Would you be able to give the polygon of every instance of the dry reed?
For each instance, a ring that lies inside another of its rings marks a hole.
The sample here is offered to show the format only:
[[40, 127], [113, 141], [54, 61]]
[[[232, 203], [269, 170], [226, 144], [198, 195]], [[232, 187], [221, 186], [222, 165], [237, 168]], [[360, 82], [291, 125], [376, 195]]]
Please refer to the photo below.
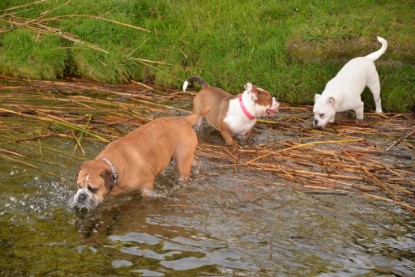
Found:
[[[200, 141], [196, 155], [203, 158], [206, 174], [216, 174], [224, 169], [238, 174], [238, 178], [252, 178], [245, 172], [254, 172], [259, 183], [276, 182], [287, 185], [299, 185], [305, 189], [325, 193], [358, 194], [365, 197], [396, 203], [415, 216], [415, 153], [414, 128], [415, 118], [413, 114], [385, 114], [381, 116], [367, 113], [364, 121], [358, 122], [341, 114], [335, 123], [322, 130], [312, 128], [310, 120], [311, 107], [293, 107], [283, 106], [276, 118], [260, 121], [257, 125], [254, 137], [262, 138], [262, 142], [242, 144], [236, 148], [209, 142], [209, 138], [204, 138], [204, 132], [199, 132]], [[0, 87], [2, 100], [0, 103], [0, 130], [7, 132], [7, 126], [1, 119], [12, 116], [33, 121], [35, 125], [44, 127], [47, 131], [15, 140], [36, 143], [53, 136], [74, 141], [73, 155], [84, 153], [83, 144], [85, 140], [108, 142], [125, 135], [129, 130], [146, 123], [159, 116], [179, 116], [187, 114], [194, 94], [138, 83], [119, 85], [111, 85], [85, 81], [34, 81], [28, 82], [1, 76], [7, 85]], [[6, 159], [16, 161], [31, 167], [30, 161], [24, 160], [20, 153], [0, 148], [0, 156]], [[30, 97], [36, 98], [36, 104], [31, 104]], [[39, 92], [31, 97], [33, 90]]]

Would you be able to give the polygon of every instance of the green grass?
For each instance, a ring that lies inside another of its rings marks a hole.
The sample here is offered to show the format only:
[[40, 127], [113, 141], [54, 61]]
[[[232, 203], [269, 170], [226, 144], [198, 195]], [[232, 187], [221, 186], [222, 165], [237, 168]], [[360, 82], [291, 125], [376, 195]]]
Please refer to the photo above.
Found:
[[[40, 34], [23, 26], [16, 28], [7, 22], [0, 21], [0, 71], [15, 76], [40, 79], [55, 79], [70, 75], [95, 80], [114, 83], [135, 80], [178, 87], [191, 75], [200, 75], [212, 85], [219, 86], [232, 93], [240, 92], [244, 83], [250, 81], [270, 91], [281, 101], [293, 104], [312, 104], [315, 93], [321, 92], [326, 84], [349, 58], [365, 55], [379, 48], [375, 35], [387, 38], [390, 47], [377, 63], [382, 83], [382, 97], [384, 111], [406, 112], [415, 104], [415, 37], [412, 33], [415, 29], [415, 1], [386, 1], [365, 0], [327, 1], [323, 0], [303, 1], [253, 1], [219, 0], [206, 1], [166, 0], [73, 0], [65, 4], [67, 0], [49, 0], [38, 4], [13, 10], [19, 16], [26, 18], [38, 18], [42, 12], [50, 11], [41, 18], [46, 19], [58, 18], [41, 23], [72, 35], [81, 41], [89, 43], [103, 49], [106, 53], [55, 35]], [[5, 19], [10, 12], [4, 9], [27, 3], [33, 4], [34, 0], [2, 0], [0, 4], [0, 19]], [[89, 16], [97, 16], [144, 28], [151, 32], [142, 31]], [[373, 110], [374, 106], [370, 94], [364, 97], [367, 110]], [[144, 61], [139, 59], [151, 60], [159, 63]]]
[[2, 44], [0, 57], [1, 71], [16, 76], [26, 77], [38, 79], [52, 79], [62, 77], [64, 73], [66, 50], [60, 46], [62, 43], [59, 38], [49, 35], [45, 36], [35, 37], [29, 30], [19, 29], [18, 30], [4, 34], [1, 41]]

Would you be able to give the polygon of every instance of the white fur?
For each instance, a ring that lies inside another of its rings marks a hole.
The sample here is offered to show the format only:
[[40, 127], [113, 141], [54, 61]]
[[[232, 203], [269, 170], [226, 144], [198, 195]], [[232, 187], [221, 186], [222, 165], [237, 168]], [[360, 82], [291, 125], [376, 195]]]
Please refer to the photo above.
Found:
[[[85, 200], [81, 207], [89, 209], [95, 208], [101, 201], [98, 200], [95, 194], [91, 192], [88, 188], [88, 186], [82, 187], [84, 188], [79, 187], [77, 192], [73, 198], [73, 200], [71, 204], [72, 208], [79, 204], [79, 199], [81, 196], [86, 198], [85, 199]], [[88, 182], [90, 176], [88, 173], [85, 178], [85, 182]]]
[[73, 199], [73, 206], [74, 206], [80, 201], [78, 200], [81, 195], [85, 195], [87, 200], [84, 207], [88, 209], [89, 209], [93, 208], [97, 206], [99, 202], [97, 200], [94, 194], [91, 192], [85, 187], [86, 188], [79, 188]]
[[[256, 119], [249, 119], [242, 110], [240, 106], [239, 100], [240, 99], [236, 98], [229, 101], [229, 106], [227, 114], [224, 119], [224, 122], [229, 126], [232, 131], [234, 135], [244, 136], [248, 131], [252, 129], [256, 122]], [[256, 103], [255, 104], [256, 96], [252, 91], [253, 87], [252, 83], [247, 83], [245, 86], [245, 90], [242, 94], [242, 100], [247, 111], [252, 115], [256, 117], [260, 117], [267, 116], [267, 109], [277, 110], [279, 104], [273, 96], [272, 100], [272, 104], [269, 106], [263, 106]]]
[[189, 84], [190, 83], [186, 80], [183, 84], [182, 88], [183, 92], [185, 92]]
[[[256, 119], [250, 119], [245, 115], [240, 106], [238, 97], [229, 101], [229, 106], [227, 114], [224, 119], [224, 121], [230, 128], [233, 132], [234, 135], [239, 135], [243, 136], [256, 124]], [[252, 114], [252, 115], [256, 115], [254, 111], [253, 104], [252, 106], [253, 101], [247, 90], [242, 95], [242, 99], [248, 112]]]
[[314, 115], [313, 125], [320, 127], [324, 127], [329, 122], [334, 122], [336, 112], [340, 112], [350, 110], [354, 110], [356, 114], [356, 119], [363, 119], [364, 106], [360, 96], [366, 85], [370, 90], [374, 97], [377, 113], [382, 113], [380, 94], [380, 86], [379, 77], [374, 62], [377, 59], [386, 51], [387, 43], [383, 38], [378, 37], [378, 41], [382, 43], [382, 47], [377, 51], [370, 54], [364, 57], [355, 58], [346, 63], [336, 76], [327, 83], [322, 95], [315, 94], [315, 102], [313, 111]]

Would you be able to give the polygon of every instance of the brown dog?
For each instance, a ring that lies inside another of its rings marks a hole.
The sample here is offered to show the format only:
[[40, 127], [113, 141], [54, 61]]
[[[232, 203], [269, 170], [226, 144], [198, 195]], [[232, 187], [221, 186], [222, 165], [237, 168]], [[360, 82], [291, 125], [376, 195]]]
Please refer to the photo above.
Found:
[[[279, 104], [274, 97], [271, 97], [270, 93], [249, 83], [245, 84], [245, 91], [239, 95], [234, 96], [218, 88], [209, 86], [204, 80], [198, 77], [190, 77], [183, 83], [183, 91], [185, 91], [189, 83], [198, 82], [202, 88], [195, 97], [193, 101], [193, 113], [198, 114], [207, 106], [211, 107], [210, 111], [204, 116], [208, 123], [216, 129], [219, 130], [227, 145], [233, 144], [233, 136], [240, 136], [245, 139], [251, 136], [257, 117], [271, 116], [275, 115], [278, 110]], [[203, 116], [197, 125], [202, 125]]]
[[77, 179], [78, 190], [73, 200], [73, 206], [90, 209], [99, 205], [107, 194], [115, 195], [121, 193], [139, 189], [145, 195], [150, 193], [153, 188], [154, 178], [165, 170], [172, 158], [176, 161], [179, 175], [186, 179], [190, 174], [198, 141], [192, 126], [198, 121], [199, 115], [193, 114], [186, 117], [169, 118], [165, 117], [157, 119], [140, 127], [126, 136], [111, 143], [93, 160], [82, 163]]

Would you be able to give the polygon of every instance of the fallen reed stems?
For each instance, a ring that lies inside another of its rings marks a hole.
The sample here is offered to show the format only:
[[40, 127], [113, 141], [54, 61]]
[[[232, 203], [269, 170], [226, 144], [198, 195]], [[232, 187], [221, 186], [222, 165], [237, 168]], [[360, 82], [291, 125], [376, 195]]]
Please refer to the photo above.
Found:
[[[376, 114], [368, 115], [363, 122], [358, 122], [354, 126], [349, 118], [340, 116], [339, 123], [333, 124], [322, 130], [312, 128], [309, 122], [302, 119], [309, 109], [286, 106], [280, 116], [258, 122], [254, 136], [259, 142], [243, 144], [236, 148], [224, 146], [220, 143], [211, 143], [211, 136], [221, 136], [211, 130], [197, 132], [200, 138], [197, 153], [205, 167], [204, 173], [212, 177], [219, 175], [224, 171], [233, 174], [238, 178], [254, 178], [257, 185], [269, 183], [300, 187], [326, 193], [350, 193], [397, 204], [413, 214], [415, 203], [415, 155], [413, 133], [415, 117], [409, 114], [386, 115], [380, 119]], [[33, 168], [35, 166], [23, 157], [15, 156], [21, 154], [18, 150], [5, 147], [13, 142], [23, 144], [27, 147], [41, 147], [58, 156], [67, 154], [55, 150], [51, 150], [46, 142], [47, 138], [58, 138], [73, 142], [69, 156], [79, 161], [90, 155], [85, 148], [91, 141], [103, 145], [126, 134], [133, 129], [160, 116], [181, 116], [190, 112], [181, 103], [191, 103], [193, 93], [183, 93], [174, 90], [167, 93], [149, 85], [144, 86], [140, 84], [110, 85], [91, 82], [34, 81], [19, 88], [20, 84], [2, 88], [2, 100], [0, 104], [0, 133], [7, 137], [7, 141], [0, 145], [0, 155], [13, 162]], [[27, 122], [29, 126], [22, 127], [18, 124], [8, 124], [14, 118]], [[290, 117], [294, 118], [287, 124]]]
[[415, 130], [412, 130], [412, 131], [405, 135], [401, 137], [397, 140], [390, 146], [387, 149], [386, 147], [386, 151], [388, 151], [393, 147], [397, 145], [403, 141], [404, 140], [414, 135], [415, 134]]
[[95, 133], [85, 129], [84, 128], [68, 122], [61, 118], [59, 118], [49, 115], [46, 117], [35, 116], [23, 113], [5, 109], [4, 108], [0, 108], [0, 112], [4, 112], [27, 118], [34, 119], [49, 123], [58, 125], [65, 128], [72, 129], [77, 131], [82, 132], [98, 139], [104, 142], [109, 142], [109, 140]]
[[[415, 155], [409, 151], [406, 155], [401, 152], [387, 152], [380, 146], [363, 137], [357, 137], [349, 140], [349, 133], [361, 134], [361, 128], [351, 127], [343, 129], [342, 133], [346, 134], [347, 138], [340, 140], [322, 140], [321, 133], [310, 130], [308, 135], [303, 133], [302, 139], [314, 140], [300, 143], [284, 139], [280, 141], [248, 147], [241, 147], [234, 154], [223, 148], [206, 145], [198, 148], [201, 156], [209, 158], [214, 157], [215, 161], [212, 167], [221, 170], [229, 169], [240, 174], [248, 171], [261, 172], [266, 179], [267, 174], [272, 174], [284, 180], [292, 182], [307, 188], [320, 189], [326, 192], [335, 191], [349, 192], [353, 193], [360, 192], [365, 196], [374, 198], [373, 193], [387, 196], [388, 201], [401, 206], [410, 213], [414, 215], [414, 205], [415, 191], [414, 187], [415, 169], [413, 161]], [[411, 123], [399, 129], [405, 132], [411, 128]], [[377, 133], [376, 128], [367, 133], [370, 134]], [[323, 132], [330, 135], [331, 130]], [[379, 196], [375, 199], [381, 199], [386, 197]], [[385, 134], [385, 137], [390, 137], [390, 134]]]

